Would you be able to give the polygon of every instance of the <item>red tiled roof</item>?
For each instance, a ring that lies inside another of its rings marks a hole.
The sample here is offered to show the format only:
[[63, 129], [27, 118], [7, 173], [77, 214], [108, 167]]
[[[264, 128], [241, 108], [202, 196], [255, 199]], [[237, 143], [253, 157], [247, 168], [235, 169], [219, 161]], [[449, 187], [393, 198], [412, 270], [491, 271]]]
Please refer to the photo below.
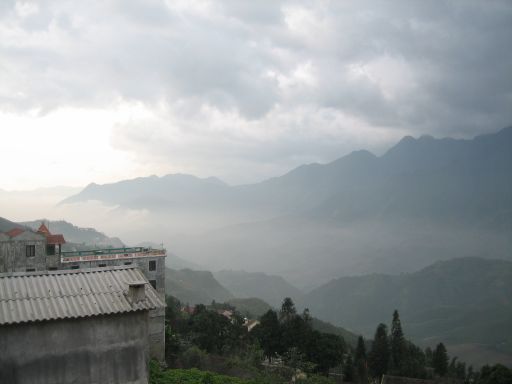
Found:
[[51, 234], [49, 230], [45, 224], [43, 223], [42, 223], [37, 231], [37, 233], [41, 233], [46, 235], [50, 235]]
[[66, 243], [66, 242], [62, 234], [58, 234], [52, 235], [51, 234], [46, 236], [48, 245], [53, 245], [62, 244]]
[[12, 238], [17, 236], [24, 232], [25, 232], [25, 230], [21, 228], [14, 228], [9, 231], [5, 233]]

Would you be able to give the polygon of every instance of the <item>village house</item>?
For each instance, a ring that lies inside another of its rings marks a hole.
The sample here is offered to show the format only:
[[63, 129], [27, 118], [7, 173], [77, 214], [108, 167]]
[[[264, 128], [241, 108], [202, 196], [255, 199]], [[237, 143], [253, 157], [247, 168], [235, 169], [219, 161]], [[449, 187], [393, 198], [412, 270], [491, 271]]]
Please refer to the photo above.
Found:
[[0, 355], [0, 383], [7, 383], [107, 383], [111, 382], [148, 383], [148, 362], [151, 355], [152, 338], [161, 338], [159, 354], [163, 354], [164, 345], [163, 334], [151, 335], [150, 311], [163, 309], [165, 305], [161, 297], [148, 282], [141, 270], [133, 266], [120, 266], [105, 268], [28, 272], [19, 272], [0, 274], [0, 344], [2, 348]]
[[[110, 269], [121, 266], [130, 267], [137, 267], [143, 274], [151, 286], [155, 289], [161, 300], [165, 302], [165, 263], [166, 251], [162, 249], [154, 249], [141, 247], [98, 249], [66, 252], [61, 249], [66, 242], [62, 234], [52, 234], [43, 222], [38, 230], [34, 231], [24, 228], [16, 228], [4, 233], [0, 233], [0, 273], [33, 272], [68, 270], [79, 271], [83, 269], [98, 268]], [[150, 357], [163, 361], [164, 357], [165, 307], [155, 307], [149, 311]]]

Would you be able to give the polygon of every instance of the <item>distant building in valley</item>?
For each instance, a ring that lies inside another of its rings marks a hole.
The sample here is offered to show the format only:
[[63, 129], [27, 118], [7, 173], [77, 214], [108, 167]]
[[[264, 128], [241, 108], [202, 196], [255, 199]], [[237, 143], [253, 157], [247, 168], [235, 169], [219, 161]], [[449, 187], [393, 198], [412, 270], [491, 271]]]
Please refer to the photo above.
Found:
[[[150, 311], [163, 310], [165, 305], [161, 297], [148, 282], [141, 270], [133, 265], [116, 267], [88, 269], [28, 272], [17, 272], [0, 275], [0, 344], [2, 348], [0, 355], [0, 383], [54, 383], [58, 382], [89, 383], [107, 383], [111, 382], [148, 383], [147, 365], [150, 356], [164, 351], [163, 326], [159, 334], [152, 334]], [[159, 352], [155, 343], [155, 339], [161, 339]]]

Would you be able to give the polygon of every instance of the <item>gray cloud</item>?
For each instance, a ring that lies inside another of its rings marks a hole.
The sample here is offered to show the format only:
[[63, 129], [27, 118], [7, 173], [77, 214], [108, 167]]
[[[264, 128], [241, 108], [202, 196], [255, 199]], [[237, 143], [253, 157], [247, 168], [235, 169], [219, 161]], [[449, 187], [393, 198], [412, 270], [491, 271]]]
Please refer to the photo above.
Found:
[[[172, 154], [183, 153], [184, 143], [237, 158], [249, 162], [282, 162], [282, 168], [300, 160], [323, 160], [349, 150], [367, 141], [369, 148], [383, 148], [403, 133], [466, 137], [499, 129], [512, 123], [512, 51], [509, 46], [512, 35], [512, 4], [508, 1], [372, 1], [350, 2], [326, 1], [160, 1], [123, 0], [80, 2], [45, 1], [39, 2], [5, 1], [0, 5], [0, 109], [21, 113], [36, 109], [42, 114], [65, 105], [106, 108], [120, 100], [139, 102], [150, 108], [165, 108], [155, 119], [117, 126], [112, 141], [118, 147], [132, 152], [138, 145], [133, 127], [153, 127], [163, 157], [168, 161], [176, 161]], [[221, 131], [207, 129], [213, 114]], [[138, 157], [151, 157], [149, 150], [137, 150]]]

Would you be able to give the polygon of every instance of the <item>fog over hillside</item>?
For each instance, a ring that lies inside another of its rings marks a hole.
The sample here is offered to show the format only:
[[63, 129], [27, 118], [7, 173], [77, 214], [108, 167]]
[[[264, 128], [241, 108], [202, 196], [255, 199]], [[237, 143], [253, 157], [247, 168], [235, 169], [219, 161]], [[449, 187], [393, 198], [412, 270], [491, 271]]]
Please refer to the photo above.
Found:
[[[56, 209], [61, 212], [86, 211], [85, 206], [108, 210], [109, 218], [102, 224], [127, 242], [149, 240], [164, 244], [176, 255], [210, 270], [242, 270], [280, 274], [298, 287], [311, 288], [336, 277], [375, 272], [397, 273], [417, 270], [436, 260], [467, 256], [512, 258], [512, 128], [506, 128], [496, 133], [477, 137], [472, 140], [438, 139], [428, 136], [418, 138], [406, 137], [379, 157], [365, 151], [357, 151], [328, 164], [312, 164], [299, 167], [282, 176], [249, 185], [230, 186], [214, 178], [202, 179], [187, 175], [153, 176], [104, 185], [91, 184], [79, 193], [63, 200]], [[128, 226], [122, 218], [130, 217]]]

